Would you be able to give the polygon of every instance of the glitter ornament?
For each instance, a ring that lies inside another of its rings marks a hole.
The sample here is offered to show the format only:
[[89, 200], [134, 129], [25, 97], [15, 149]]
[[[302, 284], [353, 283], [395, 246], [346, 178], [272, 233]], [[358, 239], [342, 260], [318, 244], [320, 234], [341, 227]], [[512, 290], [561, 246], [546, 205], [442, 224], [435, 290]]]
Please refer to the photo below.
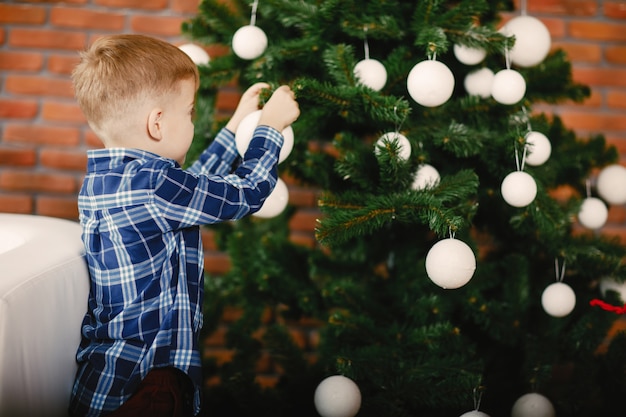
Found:
[[484, 67], [479, 69], [469, 72], [464, 79], [464, 85], [465, 89], [469, 95], [476, 95], [482, 98], [488, 98], [491, 96], [494, 74], [492, 70], [486, 67]]
[[595, 230], [601, 228], [606, 223], [608, 216], [608, 209], [604, 202], [601, 199], [593, 197], [587, 197], [583, 202], [578, 214], [578, 219], [581, 225], [589, 229]]
[[435, 60], [427, 60], [419, 63], [414, 66], [409, 73], [407, 79], [407, 88], [410, 95], [414, 101], [423, 106], [430, 107], [436, 107], [446, 102], [451, 96], [453, 92], [455, 82], [453, 74], [445, 64]]
[[413, 182], [411, 186], [412, 190], [423, 190], [421, 189], [436, 187], [440, 181], [440, 177], [439, 173], [432, 165], [426, 164], [420, 164], [415, 174]]
[[555, 417], [556, 413], [553, 404], [544, 396], [537, 393], [528, 393], [517, 399], [512, 408], [511, 417]]
[[505, 69], [497, 72], [494, 76], [491, 92], [492, 97], [499, 103], [509, 105], [517, 103], [523, 98], [526, 91], [526, 83], [522, 75], [517, 71], [509, 69]]
[[614, 164], [605, 167], [600, 172], [598, 176], [596, 185], [597, 191], [601, 198], [610, 204], [621, 205], [626, 203], [626, 168], [618, 164]]
[[192, 60], [196, 65], [207, 65], [210, 60], [208, 53], [201, 47], [195, 44], [191, 43], [187, 43], [179, 46], [179, 49], [186, 53]]
[[401, 160], [406, 161], [410, 157], [411, 151], [411, 146], [409, 140], [403, 135], [398, 132], [388, 132], [383, 135], [379, 138], [375, 144], [375, 152], [377, 155], [381, 152], [380, 147], [385, 147], [385, 142], [392, 142], [396, 139], [398, 147], [398, 152], [397, 157]]
[[476, 268], [476, 261], [475, 256], [471, 248], [465, 243], [457, 239], [449, 238], [437, 242], [429, 251], [426, 257], [425, 264], [427, 274], [432, 281], [439, 286], [445, 289], [454, 289], [459, 288], [467, 284], [472, 277]]
[[376, 91], [380, 91], [384, 86], [387, 80], [387, 72], [384, 66], [380, 61], [373, 59], [364, 59], [357, 63], [354, 69], [354, 74], [360, 83]]
[[[240, 123], [235, 134], [235, 139], [237, 150], [242, 157], [247, 150], [255, 130], [258, 125], [262, 111], [258, 110], [247, 115]], [[282, 147], [279, 154], [279, 163], [284, 161], [290, 154], [293, 148], [294, 140], [294, 135], [292, 127], [288, 126], [281, 132], [284, 139]]]
[[529, 165], [533, 166], [537, 166], [541, 165], [547, 161], [551, 154], [551, 144], [548, 138], [543, 133], [535, 131], [529, 131], [525, 137], [527, 149], [527, 154], [524, 161]]
[[531, 67], [538, 64], [544, 60], [548, 54], [551, 46], [551, 39], [549, 31], [546, 27], [539, 19], [528, 15], [518, 16], [513, 18], [504, 25], [501, 30], [502, 34], [508, 37], [515, 36], [515, 43], [509, 52], [512, 63], [520, 67]]
[[361, 394], [357, 385], [349, 378], [339, 375], [335, 375], [326, 378], [319, 384], [315, 391], [314, 398], [314, 404], [318, 413], [323, 417], [354, 417], [358, 412], [361, 405]]
[[466, 65], [475, 65], [483, 61], [486, 56], [486, 50], [482, 48], [471, 47], [459, 44], [454, 44], [453, 49], [454, 54], [458, 61]]
[[606, 297], [608, 291], [612, 291], [617, 292], [619, 296], [622, 303], [626, 304], [626, 282], [619, 282], [613, 278], [607, 277], [602, 277], [599, 284], [600, 291], [603, 297]]
[[556, 282], [546, 287], [542, 294], [541, 302], [545, 312], [554, 317], [564, 317], [572, 312], [576, 303], [576, 297], [574, 292], [570, 286], [562, 282]]
[[537, 192], [537, 186], [534, 178], [524, 171], [515, 171], [506, 176], [501, 185], [501, 193], [504, 200], [510, 205], [514, 207], [524, 207], [530, 204], [535, 199]]
[[246, 25], [238, 29], [235, 33], [232, 39], [232, 48], [235, 54], [242, 59], [249, 60], [255, 59], [262, 55], [267, 47], [268, 41], [267, 37], [264, 31], [258, 27], [253, 25]]
[[490, 417], [489, 415], [481, 411], [475, 410], [464, 413], [459, 417]]
[[278, 178], [276, 185], [264, 202], [260, 210], [252, 214], [253, 216], [261, 218], [270, 218], [275, 217], [282, 213], [288, 204], [289, 196], [288, 188], [282, 179]]

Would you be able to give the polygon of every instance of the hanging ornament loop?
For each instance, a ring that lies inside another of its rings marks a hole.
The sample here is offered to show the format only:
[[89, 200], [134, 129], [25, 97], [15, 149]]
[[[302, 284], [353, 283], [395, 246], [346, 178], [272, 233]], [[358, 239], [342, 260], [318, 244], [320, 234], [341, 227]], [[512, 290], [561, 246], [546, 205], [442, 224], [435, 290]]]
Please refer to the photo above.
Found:
[[256, 17], [258, 5], [258, 0], [255, 0], [252, 5], [252, 7], [250, 23], [251, 26], [255, 26], [256, 22]]
[[556, 281], [559, 282], [563, 282], [564, 279], [566, 262], [564, 259], [560, 270], [559, 272], [559, 263], [558, 258], [555, 258], [555, 269]]

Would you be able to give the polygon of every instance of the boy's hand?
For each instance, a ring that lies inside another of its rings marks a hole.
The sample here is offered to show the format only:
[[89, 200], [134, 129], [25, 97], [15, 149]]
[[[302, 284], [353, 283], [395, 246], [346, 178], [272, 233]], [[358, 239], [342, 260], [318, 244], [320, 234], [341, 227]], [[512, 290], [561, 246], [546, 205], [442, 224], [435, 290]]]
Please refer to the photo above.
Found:
[[266, 125], [274, 128], [280, 132], [297, 120], [300, 114], [299, 105], [295, 99], [295, 95], [288, 85], [284, 85], [276, 89], [263, 108], [258, 125]]
[[255, 111], [259, 110], [259, 97], [262, 90], [271, 88], [268, 83], [259, 82], [248, 88], [243, 94], [235, 111], [226, 126], [227, 129], [234, 133], [235, 133], [240, 123], [246, 116]]

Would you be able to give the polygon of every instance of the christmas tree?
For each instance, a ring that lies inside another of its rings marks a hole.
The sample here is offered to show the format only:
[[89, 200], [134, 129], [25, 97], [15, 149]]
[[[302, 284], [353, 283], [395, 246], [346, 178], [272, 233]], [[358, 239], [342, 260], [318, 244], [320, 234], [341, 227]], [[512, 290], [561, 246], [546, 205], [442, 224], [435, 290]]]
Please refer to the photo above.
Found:
[[[386, 416], [451, 416], [478, 410], [492, 416], [509, 416], [517, 400], [515, 416], [540, 416], [534, 407], [544, 407], [545, 415], [574, 416], [605, 415], [619, 409], [625, 393], [626, 339], [618, 334], [604, 350], [598, 351], [616, 315], [623, 302], [616, 291], [602, 290], [611, 283], [618, 286], [626, 279], [624, 247], [598, 232], [606, 219], [606, 204], [623, 204], [626, 199], [614, 184], [623, 178], [614, 149], [607, 146], [602, 136], [580, 139], [557, 118], [534, 111], [533, 104], [586, 99], [589, 89], [572, 81], [570, 64], [562, 50], [551, 51], [549, 34], [539, 20], [522, 13], [503, 23], [500, 13], [513, 10], [511, 2], [500, 0], [423, 1], [353, 0], [290, 0], [232, 1], [204, 0], [196, 17], [183, 25], [183, 31], [198, 44], [228, 44], [232, 51], [201, 65], [201, 86], [197, 100], [196, 149], [203, 148], [225, 121], [215, 113], [215, 92], [235, 79], [241, 89], [259, 81], [290, 85], [297, 95], [302, 115], [292, 127], [292, 145], [278, 172], [320, 190], [317, 246], [310, 248], [290, 242], [288, 221], [294, 210], [286, 205], [286, 188], [280, 185], [267, 201], [269, 213], [214, 227], [233, 264], [226, 276], [206, 277], [205, 332], [212, 333], [225, 306], [240, 306], [242, 314], [229, 328], [226, 345], [236, 351], [230, 362], [206, 364], [207, 378], [219, 378], [207, 391], [204, 408], [212, 415], [269, 416]], [[319, 324], [319, 343], [313, 353], [302, 349], [290, 335], [289, 326], [311, 320]], [[269, 389], [255, 383], [257, 361], [265, 354], [280, 368], [280, 381]], [[322, 392], [327, 376], [346, 376], [332, 382], [339, 398]], [[245, 134], [237, 132], [238, 143], [245, 149]]]

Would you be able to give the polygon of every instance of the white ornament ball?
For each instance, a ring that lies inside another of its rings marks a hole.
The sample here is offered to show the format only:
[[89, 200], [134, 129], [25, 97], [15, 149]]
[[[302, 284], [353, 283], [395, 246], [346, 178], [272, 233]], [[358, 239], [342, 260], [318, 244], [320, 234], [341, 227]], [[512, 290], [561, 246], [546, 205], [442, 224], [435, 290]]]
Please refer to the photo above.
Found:
[[376, 91], [380, 91], [384, 86], [387, 80], [387, 72], [384, 66], [380, 61], [373, 59], [366, 59], [357, 63], [354, 69], [354, 75], [362, 84]]
[[610, 204], [621, 205], [626, 203], [626, 167], [616, 164], [615, 164], [604, 167], [599, 173], [596, 186], [598, 195]]
[[458, 61], [464, 64], [469, 65], [474, 65], [479, 63], [483, 61], [486, 56], [486, 50], [482, 48], [471, 47], [459, 44], [454, 44], [453, 49], [454, 54]]
[[411, 146], [409, 141], [405, 136], [398, 132], [388, 132], [383, 135], [379, 138], [375, 144], [375, 150], [376, 154], [380, 153], [379, 146], [384, 146], [384, 142], [392, 142], [395, 140], [397, 141], [398, 149], [398, 158], [403, 161], [407, 161], [411, 154]]
[[235, 33], [232, 39], [232, 46], [234, 53], [242, 59], [251, 60], [257, 58], [263, 54], [268, 44], [268, 40], [264, 31], [258, 27], [253, 25], [246, 25], [238, 29]]
[[[253, 137], [254, 131], [258, 125], [262, 111], [258, 110], [247, 115], [240, 123], [235, 134], [235, 140], [238, 152], [242, 156], [244, 155]], [[284, 138], [283, 145], [279, 153], [279, 163], [284, 161], [290, 154], [293, 148], [294, 142], [294, 133], [292, 127], [288, 126], [281, 132]]]
[[555, 282], [547, 287], [543, 292], [541, 300], [544, 310], [550, 315], [554, 317], [564, 317], [572, 312], [576, 303], [576, 297], [572, 288], [568, 285], [562, 282]]
[[264, 202], [260, 210], [251, 215], [261, 218], [270, 218], [275, 217], [282, 213], [288, 204], [289, 196], [288, 188], [282, 179], [279, 178], [274, 188]]
[[607, 297], [606, 296], [607, 291], [613, 291], [618, 293], [622, 303], [626, 303], [626, 282], [619, 282], [613, 278], [607, 277], [603, 277], [600, 281], [599, 288], [600, 286], [600, 291], [603, 297]]
[[440, 175], [436, 168], [429, 164], [421, 164], [415, 174], [413, 182], [411, 186], [412, 190], [422, 190], [426, 188], [436, 187], [439, 183], [440, 179]]
[[454, 90], [455, 80], [451, 70], [444, 64], [435, 60], [427, 60], [419, 63], [414, 66], [409, 73], [407, 79], [407, 88], [410, 95], [418, 104], [428, 107], [436, 107], [446, 102], [451, 96]]
[[489, 415], [481, 411], [475, 410], [464, 413], [459, 417], [490, 417]]
[[486, 67], [471, 71], [467, 74], [464, 80], [464, 85], [465, 89], [469, 95], [476, 95], [482, 98], [488, 98], [491, 96], [494, 74], [492, 70]]
[[207, 65], [210, 60], [208, 53], [201, 47], [195, 44], [191, 43], [187, 43], [179, 46], [179, 49], [186, 53], [192, 60], [196, 65]]
[[604, 202], [601, 199], [593, 197], [588, 197], [583, 201], [578, 215], [578, 219], [581, 225], [589, 229], [595, 230], [603, 227], [607, 220], [608, 216], [608, 209]]
[[541, 165], [547, 161], [551, 154], [551, 143], [547, 137], [543, 133], [536, 131], [530, 131], [525, 136], [527, 151], [525, 161], [528, 165], [535, 166]]
[[517, 399], [512, 408], [511, 417], [555, 417], [556, 413], [554, 408], [549, 399], [542, 395], [537, 393], [528, 393]]
[[537, 186], [533, 177], [524, 171], [515, 171], [506, 176], [501, 185], [501, 191], [503, 199], [510, 205], [514, 207], [524, 207], [530, 204], [535, 199], [537, 192]]
[[314, 398], [314, 402], [317, 412], [323, 417], [354, 417], [358, 412], [361, 405], [361, 394], [357, 385], [349, 378], [339, 375], [335, 375], [326, 378], [319, 384], [315, 391]]
[[497, 72], [494, 76], [491, 93], [492, 97], [499, 103], [509, 105], [517, 103], [523, 98], [526, 91], [526, 83], [522, 75], [517, 71], [509, 69], [505, 69]]
[[545, 25], [538, 19], [531, 16], [526, 15], [524, 16], [518, 16], [512, 19], [503, 26], [501, 33], [508, 37], [515, 35], [515, 43], [513, 47], [509, 52], [512, 63], [521, 67], [531, 67], [538, 64], [544, 60], [548, 54], [551, 46], [551, 37], [549, 32]]
[[427, 274], [432, 281], [439, 286], [445, 289], [454, 289], [462, 287], [469, 282], [473, 275], [476, 268], [476, 261], [475, 256], [471, 248], [465, 243], [457, 239], [449, 238], [437, 242], [429, 251], [426, 257], [425, 264]]

